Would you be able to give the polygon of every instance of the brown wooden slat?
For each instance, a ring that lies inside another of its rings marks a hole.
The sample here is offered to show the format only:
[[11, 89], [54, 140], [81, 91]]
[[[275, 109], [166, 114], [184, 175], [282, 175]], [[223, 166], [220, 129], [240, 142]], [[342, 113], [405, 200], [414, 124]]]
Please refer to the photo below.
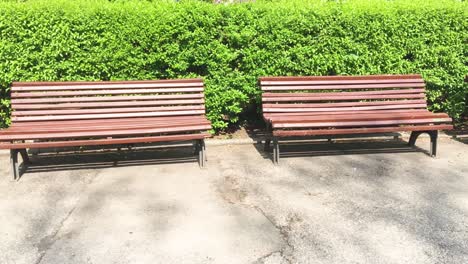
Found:
[[347, 81], [354, 80], [358, 81], [365, 80], [369, 81], [380, 80], [386, 80], [398, 82], [411, 79], [418, 80], [422, 80], [422, 76], [419, 74], [390, 74], [386, 75], [360, 75], [362, 76], [357, 75], [347, 76], [342, 75], [330, 76], [273, 76], [261, 77], [259, 78], [260, 82], [271, 81], [297, 81], [301, 80], [312, 81]]
[[163, 89], [142, 89], [134, 90], [136, 89], [114, 90], [103, 90], [81, 91], [54, 92], [24, 92], [26, 93], [13, 92], [11, 95], [12, 98], [32, 98], [45, 97], [68, 96], [76, 96], [99, 95], [104, 95], [127, 94], [146, 94], [169, 93], [196, 92], [203, 92], [203, 88], [182, 88], [178, 89], [172, 88], [167, 89], [161, 88]]
[[333, 122], [307, 122], [291, 123], [277, 123], [273, 122], [273, 128], [301, 128], [299, 127], [308, 128], [333, 127], [345, 127], [372, 126], [395, 125], [421, 124], [452, 122], [451, 118], [424, 118], [422, 119], [418, 119], [396, 120], [379, 120], [365, 121]]
[[45, 142], [23, 143], [0, 143], [0, 149], [14, 149], [37, 148], [43, 148], [66, 147], [80, 146], [101, 145], [128, 144], [133, 143], [150, 143], [157, 142], [180, 141], [200, 139], [206, 138], [211, 136], [207, 133], [199, 133], [197, 134], [188, 134], [174, 135], [156, 136], [142, 137], [120, 138], [105, 139], [85, 140], [63, 141]]
[[392, 113], [413, 112], [430, 112], [426, 109], [400, 109], [396, 110], [382, 110], [364, 111], [366, 110], [358, 111], [344, 111], [322, 112], [312, 112], [304, 113], [300, 112], [286, 113], [268, 113], [264, 114], [264, 119], [269, 120], [276, 117], [287, 116], [303, 116], [308, 115], [306, 116], [317, 115], [324, 115], [328, 116], [343, 115], [366, 114], [383, 113], [394, 114]]
[[193, 110], [203, 110], [206, 108], [202, 105], [189, 105], [187, 106], [177, 106], [155, 107], [143, 107], [121, 108], [114, 108], [92, 109], [64, 110], [43, 110], [17, 111], [13, 111], [12, 116], [16, 117], [23, 116], [51, 115], [65, 115], [88, 114], [93, 114], [116, 113], [122, 113], [145, 112], [152, 112], [159, 111], [163, 112], [170, 111]]
[[453, 129], [453, 125], [426, 125], [422, 126], [418, 125], [419, 126], [404, 126], [382, 127], [353, 128], [345, 129], [320, 129], [298, 130], [279, 130], [273, 131], [273, 135], [279, 137], [302, 136], [327, 135], [335, 135], [358, 134], [383, 133], [388, 132], [414, 131], [421, 131], [444, 130], [449, 130]]
[[336, 107], [359, 106], [367, 106], [384, 105], [417, 104], [426, 104], [426, 100], [394, 100], [392, 101], [381, 101], [363, 102], [357, 101], [359, 102], [352, 102], [330, 103], [314, 103], [310, 104], [304, 103], [294, 103], [290, 104], [286, 103], [268, 104], [263, 104], [262, 107], [265, 108], [311, 108], [332, 107], [330, 108]]
[[417, 108], [419, 109], [400, 109], [378, 110], [369, 110], [347, 111], [339, 111], [317, 112], [313, 112], [303, 113], [299, 112], [285, 113], [265, 113], [266, 116], [281, 116], [286, 115], [284, 116], [290, 115], [294, 116], [315, 115], [333, 115], [346, 114], [348, 113], [353, 114], [374, 113], [387, 113], [392, 114], [390, 113], [413, 112], [430, 112], [429, 110], [425, 109], [421, 109]]
[[[301, 82], [298, 84], [310, 84], [308, 85], [295, 85], [290, 82], [286, 83], [290, 85], [284, 85], [285, 82], [278, 82], [277, 86], [273, 86], [270, 81], [270, 85], [262, 85], [262, 91], [276, 91], [299, 90], [336, 90], [359, 89], [380, 89], [403, 88], [421, 88], [426, 86], [423, 82], [413, 83], [397, 83], [375, 84], [356, 84], [338, 83], [334, 85], [311, 85], [308, 81], [307, 83]], [[403, 91], [407, 89], [405, 89], [398, 89]]]
[[61, 97], [53, 98], [55, 97], [46, 98], [42, 98], [12, 99], [10, 103], [14, 106], [17, 104], [23, 104], [46, 103], [60, 103], [67, 102], [65, 103], [78, 102], [99, 102], [122, 101], [158, 100], [179, 99], [197, 99], [204, 98], [204, 94], [200, 93], [190, 93], [186, 94], [182, 94], [160, 95], [143, 95], [121, 96], [102, 96], [80, 97]]
[[182, 83], [199, 82], [203, 82], [203, 78], [188, 78], [184, 79], [171, 79], [149, 80], [123, 80], [103, 81], [99, 80], [95, 81], [27, 81], [23, 82], [19, 81], [12, 83], [12, 86], [51, 86], [58, 85], [56, 86], [65, 85], [80, 85], [97, 84], [95, 83], [102, 84], [124, 84], [147, 83]]
[[292, 96], [284, 97], [262, 97], [262, 102], [276, 102], [299, 101], [333, 101], [356, 100], [361, 100], [382, 99], [408, 99], [425, 98], [425, 95], [423, 93], [419, 94], [415, 94], [393, 95], [368, 95], [348, 96], [342, 95], [344, 96], [327, 96], [325, 93], [321, 96], [310, 96], [296, 97]]
[[[33, 122], [35, 123], [41, 123], [41, 125], [28, 126], [24, 126], [20, 125], [11, 126], [7, 129], [0, 131], [0, 134], [7, 134], [10, 132], [15, 133], [19, 131], [23, 133], [27, 133], [42, 130], [52, 130], [63, 131], [85, 129], [89, 130], [98, 129], [104, 127], [112, 127], [121, 125], [130, 127], [135, 125], [135, 127], [147, 124], [144, 122], [127, 122], [123, 125], [118, 122], [107, 123], [101, 122], [101, 124], [81, 124], [83, 125], [75, 124], [65, 124], [67, 125], [60, 124], [57, 127], [57, 121], [53, 121], [56, 123], [55, 125], [45, 124], [42, 122]], [[193, 122], [187, 119], [185, 120], [172, 120], [155, 122], [151, 122], [152, 126], [157, 126], [161, 123], [166, 125], [179, 124], [191, 123]], [[210, 124], [210, 122], [205, 119], [195, 119], [194, 123], [199, 124]], [[109, 120], [117, 121], [121, 119], [106, 119]], [[31, 122], [23, 122], [30, 124]]]
[[166, 127], [170, 126], [189, 125], [195, 125], [210, 124], [210, 122], [206, 120], [198, 121], [194, 122], [187, 120], [183, 120], [179, 121], [175, 121], [160, 123], [154, 123], [148, 124], [142, 123], [110, 124], [106, 124], [91, 126], [82, 126], [72, 125], [56, 127], [50, 126], [38, 126], [33, 128], [29, 127], [11, 127], [0, 132], [0, 135], [22, 134], [41, 133], [62, 132], [66, 132], [70, 131], [74, 132], [81, 131], [96, 131], [101, 130], [120, 129], [147, 128]]
[[325, 92], [305, 93], [263, 93], [262, 97], [299, 97], [322, 96], [345, 96], [368, 95], [377, 95], [408, 94], [413, 94], [424, 93], [425, 89], [407, 89], [405, 90], [387, 90], [371, 91], [349, 92], [331, 92], [323, 93]]
[[325, 121], [329, 122], [352, 121], [360, 121], [383, 120], [392, 120], [426, 118], [449, 118], [448, 114], [442, 113], [433, 113], [428, 111], [426, 112], [394, 113], [390, 114], [385, 112], [379, 113], [352, 114], [328, 115], [294, 116], [279, 116], [271, 119], [273, 123], [301, 122], [318, 122]]
[[[420, 77], [406, 79], [402, 78], [383, 79], [369, 78], [352, 79], [346, 78], [334, 78], [336, 79], [324, 78], [329, 76], [323, 76], [319, 79], [315, 76], [310, 77], [273, 77], [274, 79], [270, 78], [260, 77], [260, 85], [276, 85], [277, 82], [282, 82], [286, 81], [293, 82], [298, 82], [307, 81], [311, 85], [317, 85], [340, 84], [344, 83], [351, 84], [376, 84], [399, 83], [424, 83], [424, 80]], [[342, 76], [333, 76], [336, 77], [344, 77]], [[350, 77], [349, 75], [345, 77]]]
[[65, 126], [60, 124], [61, 123], [56, 123], [56, 126], [46, 126], [24, 127], [11, 127], [3, 131], [0, 131], [0, 135], [32, 134], [41, 133], [54, 133], [77, 132], [92, 131], [113, 130], [111, 129], [120, 130], [142, 128], [152, 128], [165, 127], [186, 125], [208, 125], [211, 123], [207, 120], [201, 120], [195, 119], [193, 120], [177, 120], [158, 122], [148, 122], [144, 123], [140, 122], [117, 123], [107, 123], [88, 125], [85, 126], [81, 125], [69, 125]]
[[138, 106], [149, 106], [172, 105], [179, 105], [200, 104], [204, 104], [204, 99], [196, 99], [194, 100], [174, 100], [152, 101], [143, 101], [121, 102], [112, 102], [90, 103], [70, 103], [48, 104], [23, 104], [15, 105], [14, 109], [18, 110], [35, 109], [55, 109], [78, 108], [104, 108], [115, 107]]
[[[190, 116], [176, 116], [154, 117], [144, 117], [140, 118], [136, 117], [129, 118], [113, 119], [101, 119], [79, 120], [64, 120], [59, 122], [60, 127], [71, 126], [93, 126], [99, 124], [108, 124], [131, 123], [141, 123], [164, 122], [170, 122], [182, 120], [207, 120], [204, 115], [192, 115]], [[33, 122], [22, 122], [14, 123], [7, 129], [11, 129], [17, 127], [31, 127], [33, 130], [35, 127], [50, 126], [58, 126], [56, 121], [37, 121]], [[3, 130], [0, 130], [0, 134]]]
[[148, 117], [163, 116], [186, 115], [194, 115], [205, 114], [204, 110], [192, 110], [188, 111], [183, 111], [161, 112], [153, 112], [131, 113], [104, 114], [98, 114], [76, 115], [66, 115], [44, 116], [34, 116], [16, 117], [12, 117], [11, 120], [15, 122], [24, 121], [35, 121], [58, 120], [71, 120], [94, 119], [115, 118], [138, 117]]
[[126, 136], [147, 134], [174, 133], [194, 131], [205, 131], [211, 129], [211, 125], [197, 125], [185, 126], [174, 126], [155, 128], [134, 129], [122, 130], [114, 130], [116, 129], [99, 131], [77, 132], [52, 133], [48, 133], [24, 134], [4, 135], [0, 135], [0, 141], [23, 140], [48, 139], [70, 138], [91, 137], [101, 137], [122, 136]]
[[397, 109], [427, 108], [427, 104], [404, 104], [402, 105], [386, 105], [378, 106], [346, 107], [340, 107], [334, 108], [330, 107], [322, 108], [265, 108], [263, 111], [266, 113], [273, 113], [278, 112], [276, 113], [295, 112], [305, 112], [303, 113], [312, 112], [316, 112], [345, 111], [350, 110], [348, 111], [370, 110], [374, 110]]
[[111, 83], [105, 84], [95, 83], [76, 85], [71, 84], [57, 85], [46, 85], [26, 86], [22, 86], [18, 85], [12, 86], [12, 92], [29, 91], [50, 91], [73, 90], [87, 90], [110, 89], [127, 89], [158, 88], [181, 88], [196, 87], [203, 88], [203, 82], [191, 82], [189, 83], [129, 83], [119, 84]]

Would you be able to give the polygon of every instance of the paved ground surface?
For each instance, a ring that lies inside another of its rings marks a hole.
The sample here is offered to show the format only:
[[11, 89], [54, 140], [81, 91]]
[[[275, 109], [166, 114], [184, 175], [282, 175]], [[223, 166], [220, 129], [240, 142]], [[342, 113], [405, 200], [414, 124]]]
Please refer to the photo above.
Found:
[[[259, 146], [247, 145], [208, 146], [208, 168], [201, 170], [192, 158], [190, 149], [164, 152], [142, 151], [128, 154], [126, 158], [110, 153], [40, 156], [19, 182], [10, 182], [7, 151], [0, 154], [0, 263], [271, 263], [468, 263], [468, 144], [443, 138], [439, 146], [439, 156], [433, 160], [422, 149], [408, 149], [403, 142], [381, 142], [297, 145], [281, 146], [285, 153], [280, 166], [275, 167]], [[429, 143], [422, 138], [417, 145], [426, 150]], [[177, 157], [176, 163], [160, 157]]]

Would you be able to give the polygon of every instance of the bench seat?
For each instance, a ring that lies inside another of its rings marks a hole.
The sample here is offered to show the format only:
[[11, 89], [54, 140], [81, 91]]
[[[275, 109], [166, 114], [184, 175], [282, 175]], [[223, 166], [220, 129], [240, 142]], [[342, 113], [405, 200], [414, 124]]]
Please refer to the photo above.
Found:
[[311, 77], [264, 77], [259, 79], [262, 90], [262, 106], [263, 116], [271, 135], [266, 142], [265, 149], [269, 149], [270, 139], [274, 140], [274, 163], [279, 161], [279, 138], [327, 135], [370, 134], [409, 131], [413, 132], [409, 143], [413, 145], [417, 137], [420, 133], [429, 133], [433, 141], [431, 155], [436, 155], [436, 139], [438, 130], [449, 130], [453, 128], [451, 119], [446, 113], [433, 113], [427, 110], [427, 104], [425, 98], [424, 81], [420, 75], [376, 75], [372, 76], [333, 76]]
[[[12, 126], [8, 129], [4, 131], [0, 131], [0, 149], [44, 148], [49, 147], [59, 147], [93, 145], [104, 145], [169, 141], [194, 140], [209, 137], [209, 133], [205, 132], [211, 128], [210, 122], [203, 116], [186, 118], [181, 117], [161, 118], [144, 118], [137, 120], [128, 119], [122, 120], [96, 119], [88, 123], [75, 123], [67, 121], [43, 122], [27, 122]], [[146, 136], [151, 134], [165, 134], [157, 136]], [[47, 140], [47, 142], [41, 142], [37, 140]]]
[[205, 154], [204, 139], [210, 136], [208, 132], [211, 128], [210, 121], [206, 119], [203, 92], [204, 88], [202, 79], [183, 79], [179, 80], [86, 82], [34, 82], [12, 83], [12, 124], [8, 129], [0, 130], [0, 149], [11, 149], [13, 177], [18, 178], [17, 154], [21, 154], [24, 161], [29, 162], [26, 148], [37, 148], [73, 147], [99, 145], [111, 145], [179, 141], [193, 141], [199, 154], [200, 167], [204, 165], [206, 158]]

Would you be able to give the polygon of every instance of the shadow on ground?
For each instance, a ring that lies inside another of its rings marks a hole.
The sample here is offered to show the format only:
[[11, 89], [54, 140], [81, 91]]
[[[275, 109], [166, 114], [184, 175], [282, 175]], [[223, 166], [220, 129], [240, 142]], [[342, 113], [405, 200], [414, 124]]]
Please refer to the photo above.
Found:
[[465, 127], [460, 129], [449, 131], [447, 131], [446, 134], [450, 136], [455, 140], [461, 142], [465, 144], [468, 144], [468, 127]]
[[179, 163], [184, 163], [197, 162], [197, 158], [194, 154], [192, 147], [179, 147], [175, 148], [156, 148], [128, 150], [117, 151], [113, 150], [98, 151], [47, 153], [42, 153], [31, 157], [31, 162], [24, 171], [23, 177], [30, 173], [70, 170], [91, 169], [98, 169], [114, 167], [139, 166], [148, 165], [157, 165]]
[[[375, 154], [390, 153], [406, 153], [419, 152], [430, 155], [428, 150], [417, 146], [413, 147], [408, 146], [408, 143], [400, 138], [391, 140], [386, 139], [376, 140], [366, 140], [364, 141], [360, 139], [354, 140], [353, 139], [344, 141], [339, 140], [337, 141], [312, 140], [294, 141], [280, 141], [280, 154], [281, 158], [301, 157], [331, 156], [344, 155]], [[272, 159], [272, 150], [268, 151], [264, 151], [264, 144], [255, 144], [255, 148], [264, 159]], [[429, 149], [429, 143], [422, 140], [419, 145], [427, 143]]]
[[460, 121], [455, 127], [455, 129], [449, 131], [445, 131], [446, 134], [450, 136], [455, 140], [461, 142], [465, 144], [468, 144], [468, 117], [465, 117], [465, 119]]

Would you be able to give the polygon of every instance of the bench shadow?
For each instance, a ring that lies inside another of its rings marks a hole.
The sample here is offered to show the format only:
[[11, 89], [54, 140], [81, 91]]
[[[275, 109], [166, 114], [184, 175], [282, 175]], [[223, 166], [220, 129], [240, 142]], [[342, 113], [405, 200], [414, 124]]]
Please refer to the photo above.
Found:
[[462, 127], [462, 128], [449, 131], [445, 131], [446, 134], [452, 137], [452, 139], [465, 144], [468, 144], [468, 126], [464, 127]]
[[[307, 157], [326, 156], [370, 154], [378, 154], [387, 153], [391, 154], [400, 153], [413, 153], [418, 152], [430, 155], [428, 150], [415, 146], [414, 147], [408, 146], [408, 142], [399, 138], [397, 139], [386, 139], [364, 140], [360, 139], [334, 140], [330, 141], [321, 139], [321, 140], [314, 139], [310, 140], [292, 141], [280, 141], [280, 158], [301, 157]], [[263, 158], [272, 160], [272, 148], [268, 152], [264, 150], [264, 144], [255, 144], [255, 148]], [[427, 148], [429, 148], [429, 142], [427, 142]]]
[[94, 150], [89, 151], [77, 152], [42, 153], [37, 155], [30, 156], [31, 162], [26, 166], [22, 165], [23, 177], [30, 173], [48, 172], [57, 171], [73, 170], [96, 169], [116, 167], [155, 165], [182, 163], [199, 163], [192, 146], [179, 147], [150, 148], [116, 151], [118, 150], [107, 149], [98, 151]]
[[465, 137], [454, 137], [453, 139], [459, 142], [466, 144], [468, 144], [468, 135]]

